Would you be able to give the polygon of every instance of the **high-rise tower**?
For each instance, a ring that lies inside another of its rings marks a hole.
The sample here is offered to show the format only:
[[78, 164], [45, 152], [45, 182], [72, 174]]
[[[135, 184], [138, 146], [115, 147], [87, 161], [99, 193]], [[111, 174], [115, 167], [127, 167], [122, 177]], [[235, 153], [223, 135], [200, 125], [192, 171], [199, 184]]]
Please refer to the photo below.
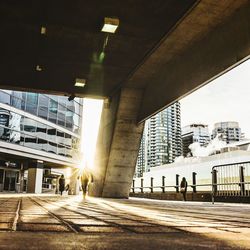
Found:
[[136, 175], [141, 177], [143, 172], [147, 172], [151, 167], [158, 166], [169, 163], [173, 162], [176, 157], [182, 155], [181, 127], [180, 108], [180, 103], [176, 101], [176, 103], [155, 115], [149, 119], [145, 123], [144, 132], [142, 137], [141, 144], [138, 156], [136, 170]]

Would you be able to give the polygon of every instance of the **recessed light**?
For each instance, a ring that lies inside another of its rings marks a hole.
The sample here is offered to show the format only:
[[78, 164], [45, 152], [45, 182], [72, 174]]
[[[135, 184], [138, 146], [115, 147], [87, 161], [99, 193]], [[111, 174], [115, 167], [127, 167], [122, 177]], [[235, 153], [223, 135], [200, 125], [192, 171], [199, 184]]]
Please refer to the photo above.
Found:
[[40, 65], [36, 65], [36, 71], [40, 71], [38, 72], [42, 71], [42, 67]]
[[104, 22], [104, 23], [103, 27], [101, 31], [104, 32], [111, 33], [115, 33], [117, 28], [118, 28], [119, 24], [119, 19], [117, 18], [111, 18], [105, 17]]
[[76, 78], [75, 82], [75, 86], [78, 87], [84, 87], [86, 84], [86, 80], [84, 79]]
[[47, 34], [46, 33], [46, 27], [42, 26], [41, 28], [41, 32], [39, 32], [43, 35]]

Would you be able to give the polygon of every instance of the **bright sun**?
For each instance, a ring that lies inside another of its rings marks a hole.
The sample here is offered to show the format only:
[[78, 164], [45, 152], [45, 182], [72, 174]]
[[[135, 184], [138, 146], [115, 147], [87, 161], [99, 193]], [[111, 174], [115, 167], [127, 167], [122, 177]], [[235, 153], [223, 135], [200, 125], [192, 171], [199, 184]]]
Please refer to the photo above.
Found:
[[100, 100], [84, 98], [83, 105], [83, 113], [82, 132], [81, 151], [83, 154], [83, 161], [80, 167], [81, 168], [90, 167], [88, 168], [93, 168], [94, 160], [94, 156], [96, 147], [97, 137], [99, 129], [101, 115], [103, 103], [103, 100]]

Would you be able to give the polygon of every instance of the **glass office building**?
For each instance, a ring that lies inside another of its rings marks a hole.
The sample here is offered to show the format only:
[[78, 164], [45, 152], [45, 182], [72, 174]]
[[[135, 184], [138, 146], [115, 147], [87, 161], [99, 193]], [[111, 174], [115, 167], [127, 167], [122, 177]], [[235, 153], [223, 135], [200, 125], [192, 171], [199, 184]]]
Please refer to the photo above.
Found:
[[[14, 91], [0, 90], [0, 154], [3, 155], [3, 143], [14, 144], [22, 147], [24, 153], [35, 150], [36, 155], [41, 155], [51, 159], [55, 159], [55, 162], [61, 161], [64, 166], [68, 162], [74, 163], [80, 159], [80, 144], [82, 117], [83, 101], [81, 98], [76, 98], [72, 101], [68, 101], [68, 97], [64, 96], [47, 95], [38, 93]], [[13, 190], [15, 185], [8, 185], [5, 183], [10, 182], [8, 175], [15, 176], [17, 175], [10, 172], [17, 171], [20, 167], [21, 163], [20, 159], [15, 162], [15, 156], [11, 155], [11, 165], [7, 166], [5, 161], [6, 157], [0, 163], [0, 191], [5, 190]], [[12, 178], [15, 183], [20, 179], [19, 176]]]
[[15, 109], [5, 109], [0, 106], [0, 140], [9, 142], [36, 149], [72, 158], [78, 154], [80, 140], [82, 113], [82, 102], [78, 97], [73, 101], [68, 101], [68, 98], [63, 96], [58, 96], [12, 91], [0, 91], [0, 104], [7, 104]]

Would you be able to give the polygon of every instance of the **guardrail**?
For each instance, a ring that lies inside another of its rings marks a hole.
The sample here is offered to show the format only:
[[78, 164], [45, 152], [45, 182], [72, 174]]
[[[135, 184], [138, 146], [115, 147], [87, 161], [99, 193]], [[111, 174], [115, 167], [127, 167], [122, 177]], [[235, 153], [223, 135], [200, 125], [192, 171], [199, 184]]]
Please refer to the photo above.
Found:
[[[174, 189], [170, 191], [174, 192], [173, 191], [173, 190], [177, 193], [181, 192], [180, 191], [179, 180], [180, 179], [176, 178], [176, 185], [165, 185], [165, 176], [162, 176], [162, 185], [160, 185], [154, 186], [154, 179], [152, 176], [150, 179], [150, 186], [144, 186], [144, 178], [141, 178], [141, 184], [139, 187], [135, 187], [135, 181], [134, 179], [132, 185], [131, 189], [132, 193], [135, 193], [137, 189], [138, 191], [139, 189], [140, 193], [144, 193], [146, 191], [150, 191], [150, 193], [154, 193], [154, 190], [157, 189], [159, 190], [160, 188], [162, 193], [168, 192], [167, 188], [168, 189]], [[196, 172], [195, 174], [195, 178], [193, 178], [193, 182], [192, 185], [189, 185], [187, 186], [192, 188], [192, 192], [195, 193], [197, 192], [197, 187], [210, 187], [210, 190], [207, 191], [212, 191], [212, 185], [211, 183], [207, 184], [196, 184]], [[176, 177], [179, 177], [179, 175], [176, 175]]]
[[216, 197], [222, 197], [220, 196], [229, 197], [234, 197], [241, 198], [250, 197], [250, 162], [238, 162], [240, 163], [225, 164], [221, 165], [217, 165], [212, 168], [212, 201], [213, 203]]
[[[196, 193], [199, 187], [207, 187], [207, 192], [211, 192], [212, 202], [213, 204], [216, 197], [224, 197], [245, 198], [250, 201], [250, 162], [241, 162], [239, 163], [235, 163], [229, 164], [219, 165], [212, 167], [211, 176], [211, 183], [203, 184], [197, 184], [197, 173], [192, 172], [192, 184], [187, 186], [192, 189], [192, 193]], [[144, 186], [144, 180], [145, 179], [141, 178], [141, 182], [139, 187], [135, 187], [135, 180], [133, 180], [131, 192], [136, 194], [137, 190], [141, 193], [147, 192], [154, 193], [156, 189], [162, 193], [169, 192], [169, 190], [179, 193], [180, 188], [179, 181], [179, 176], [180, 175], [176, 174], [176, 185], [166, 185], [166, 177], [162, 176], [161, 185], [154, 185], [154, 178], [150, 176], [150, 186]]]

